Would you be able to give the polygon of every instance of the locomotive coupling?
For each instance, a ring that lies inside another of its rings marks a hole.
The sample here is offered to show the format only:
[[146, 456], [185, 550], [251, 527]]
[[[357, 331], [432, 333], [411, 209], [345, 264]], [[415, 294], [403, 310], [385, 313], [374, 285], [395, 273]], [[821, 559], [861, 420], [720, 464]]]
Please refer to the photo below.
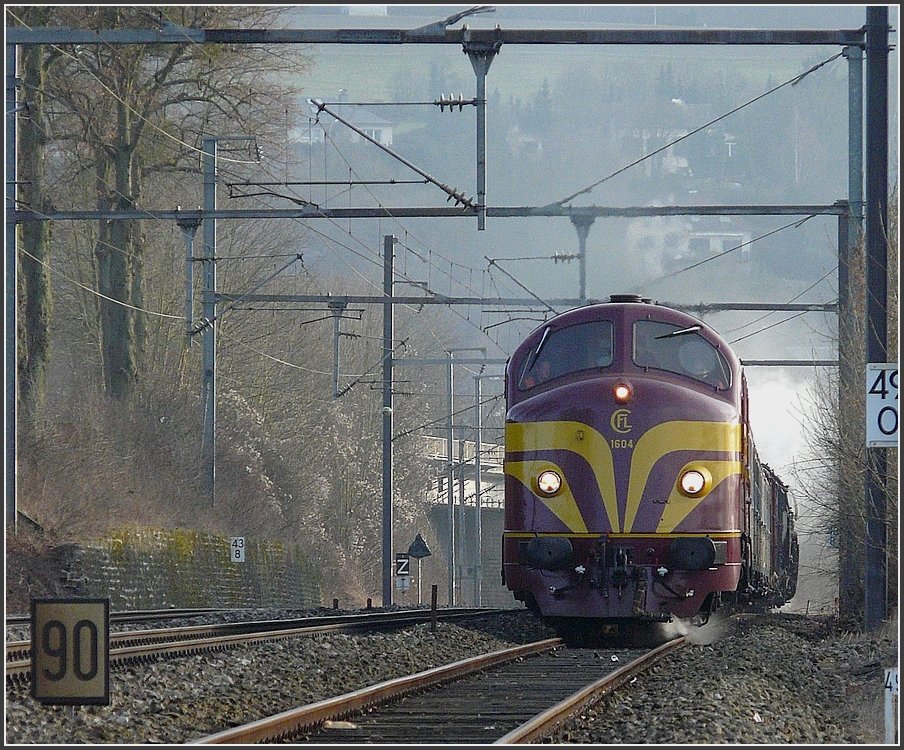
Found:
[[577, 580], [569, 585], [560, 587], [550, 586], [549, 591], [554, 597], [558, 597], [563, 593], [579, 587], [582, 582], [587, 569], [583, 565], [579, 565], [574, 568], [574, 570], [577, 575]]

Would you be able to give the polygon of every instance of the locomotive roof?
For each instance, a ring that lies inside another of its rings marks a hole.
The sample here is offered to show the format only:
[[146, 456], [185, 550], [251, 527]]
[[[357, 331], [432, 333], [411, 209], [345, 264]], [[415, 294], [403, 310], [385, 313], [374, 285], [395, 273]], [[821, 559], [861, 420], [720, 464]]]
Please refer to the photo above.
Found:
[[687, 321], [691, 321], [704, 327], [713, 335], [721, 339], [718, 333], [703, 321], [689, 313], [656, 302], [649, 298], [644, 298], [639, 295], [626, 294], [624, 295], [611, 295], [609, 302], [592, 301], [585, 305], [561, 312], [550, 318], [535, 328], [526, 338], [554, 323], [561, 323], [566, 324], [583, 319], [595, 318], [601, 311], [617, 309], [654, 309]]
[[658, 319], [679, 325], [699, 325], [703, 333], [715, 343], [719, 345], [720, 350], [736, 363], [733, 367], [742, 365], [740, 360], [728, 342], [714, 329], [705, 322], [691, 314], [634, 294], [613, 294], [607, 302], [595, 301], [557, 314], [535, 328], [523, 339], [515, 351], [516, 355], [529, 342], [537, 338], [549, 326], [564, 326], [597, 319], [610, 312], [618, 311], [620, 315], [627, 312], [629, 318], [635, 317], [634, 311], [642, 311], [640, 315], [648, 311], [656, 311]]

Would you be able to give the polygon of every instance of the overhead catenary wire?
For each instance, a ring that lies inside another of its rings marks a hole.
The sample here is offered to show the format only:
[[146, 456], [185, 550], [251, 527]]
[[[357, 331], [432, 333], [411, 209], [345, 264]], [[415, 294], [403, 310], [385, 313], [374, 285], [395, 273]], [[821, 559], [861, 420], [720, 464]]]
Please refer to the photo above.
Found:
[[[320, 232], [312, 227], [311, 227], [306, 224], [304, 225], [311, 231], [318, 234], [326, 240], [332, 242], [341, 246], [349, 250], [360, 257], [364, 258], [367, 257], [355, 251], [350, 247], [348, 245], [337, 240], [324, 233]], [[352, 271], [360, 276], [368, 285], [373, 287], [374, 289], [378, 289], [377, 285], [373, 282], [362, 275], [355, 269], [349, 265], [349, 267]], [[369, 251], [371, 250], [369, 246], [359, 240], [350, 232], [346, 233], [343, 229], [343, 234], [348, 234], [366, 249]], [[377, 259], [366, 258], [367, 260], [375, 265], [381, 265], [381, 261]], [[450, 268], [456, 265], [460, 267], [466, 269], [470, 268], [461, 264], [457, 264], [450, 260]], [[431, 328], [430, 328], [432, 334], [433, 334], [435, 339], [439, 342], [439, 338], [435, 331]], [[338, 222], [330, 218], [330, 222], [338, 228]], [[457, 310], [453, 310], [453, 313], [460, 316]], [[451, 282], [453, 277], [452, 274], [449, 274]], [[351, 170], [351, 165], [345, 160]], [[338, 145], [336, 150], [342, 155], [338, 148]], [[429, 323], [428, 326], [429, 329]]]
[[753, 332], [730, 341], [728, 342], [733, 345], [738, 342], [754, 336], [795, 319], [800, 317], [806, 314], [806, 312], [800, 312], [787, 318]]
[[[798, 77], [798, 79], [804, 77], [802, 76], [807, 74], [806, 73]], [[549, 308], [551, 312], [555, 312], [551, 307]], [[812, 70], [807, 72], [810, 72], [814, 69], [816, 69], [814, 68], [812, 69], [810, 69]], [[451, 273], [450, 275], [450, 280], [451, 278]], [[536, 298], [539, 300], [539, 297]], [[496, 342], [497, 344], [498, 346], [498, 342]], [[817, 65], [816, 67], [818, 67]]]
[[302, 257], [299, 253], [296, 257], [253, 286], [246, 292], [235, 299], [232, 304], [226, 306], [211, 319], [202, 319], [201, 323], [192, 330], [192, 334], [196, 334], [207, 328], [222, 317], [232, 309], [246, 297], [251, 294], [273, 278], [292, 265]]
[[[332, 238], [325, 234], [319, 232], [319, 231], [309, 227], [309, 229], [315, 233], [319, 234], [329, 241], [340, 245], [355, 254], [367, 260], [375, 265], [380, 265], [379, 261], [368, 257], [356, 251], [346, 244]], [[427, 324], [428, 329], [429, 329], [438, 343], [441, 340], [435, 331]], [[377, 285], [362, 275], [362, 277], [368, 285], [378, 289]], [[358, 242], [368, 249], [365, 244], [354, 238]], [[353, 271], [360, 274], [356, 269], [352, 268]], [[338, 226], [335, 221], [331, 220], [330, 221]], [[357, 376], [345, 376], [343, 377], [355, 377]], [[347, 388], [343, 393], [347, 392]], [[426, 322], [422, 320], [421, 323]]]
[[[646, 281], [645, 284], [650, 284], [665, 280], [681, 274], [699, 267], [705, 264], [725, 256], [744, 247], [749, 246], [758, 241], [790, 228], [798, 228], [806, 222], [818, 215], [816, 214], [810, 214], [802, 219], [794, 221], [746, 241], [721, 252], [690, 265]], [[639, 288], [635, 287], [634, 291], [639, 292]]]
[[[184, 322], [184, 315], [177, 315], [155, 311], [135, 306], [110, 297], [74, 279], [20, 247], [21, 252], [48, 269], [52, 275], [60, 277], [89, 293], [112, 303], [141, 313], [177, 321], [172, 324], [181, 327]], [[243, 348], [271, 360], [289, 367], [315, 374], [330, 375], [331, 373], [302, 366], [273, 356], [246, 344], [235, 337], [225, 333], [220, 328], [220, 335], [232, 341]], [[374, 367], [379, 366], [379, 361]], [[362, 376], [368, 374], [363, 372]]]
[[165, 313], [146, 309], [117, 300], [102, 293], [95, 289], [89, 287], [74, 279], [45, 262], [23, 248], [19, 248], [19, 251], [33, 260], [46, 268], [53, 274], [60, 276], [73, 284], [97, 297], [137, 312], [159, 317], [184, 321], [184, 316]]
[[580, 195], [591, 192], [595, 188], [616, 176], [641, 163], [659, 153], [705, 129], [788, 85], [796, 85], [808, 75], [837, 59], [843, 56], [844, 52], [840, 52], [813, 66], [793, 78], [789, 79], [767, 91], [685, 134], [644, 156], [619, 169], [598, 181], [562, 199], [549, 204], [556, 206], [560, 206], [570, 202]]
[[[452, 272], [452, 270], [456, 265], [464, 270], [468, 270], [470, 272], [472, 268], [456, 262], [450, 259], [446, 258], [440, 254], [436, 254], [448, 262], [450, 266], [450, 270], [447, 274], [450, 281], [450, 286], [452, 281], [457, 279]], [[461, 315], [458, 311], [453, 308], [452, 310], [453, 314], [454, 314], [461, 318], [473, 326], [475, 325], [474, 323], [464, 316]], [[409, 233], [408, 230], [400, 222], [397, 217], [392, 217], [390, 212], [391, 217], [401, 228], [405, 229], [406, 237]], [[351, 165], [338, 148], [337, 145], [337, 151], [343, 159], [351, 171], [353, 171], [353, 167]], [[438, 335], [427, 322], [426, 324], [434, 337], [435, 340], [439, 343], [440, 339]], [[369, 188], [364, 188], [369, 192], [371, 196], [381, 207], [386, 208], [382, 204], [372, 192]], [[403, 276], [404, 280], [413, 283], [420, 283], [412, 279], [401, 273], [397, 269], [396, 273]], [[374, 282], [367, 282], [376, 289], [378, 287]], [[479, 330], [483, 333], [483, 332], [478, 326], [474, 326]], [[498, 346], [498, 342], [493, 342]], [[505, 351], [500, 347], [499, 347], [501, 351]], [[379, 263], [379, 261], [374, 261], [375, 263]], [[422, 260], [424, 259], [420, 256], [419, 256]], [[431, 291], [434, 295], [436, 293]], [[326, 235], [321, 235], [324, 236], [326, 239]], [[430, 263], [429, 259], [427, 262]], [[440, 266], [435, 266], [438, 268]]]
[[[475, 406], [473, 403], [463, 408], [453, 411], [452, 414], [446, 414], [439, 418], [425, 422], [413, 428], [400, 432], [393, 436], [392, 441], [402, 438], [436, 424], [444, 423], [449, 419], [473, 409]], [[481, 401], [480, 406], [496, 401], [502, 398], [502, 394], [497, 394]]]
[[548, 309], [551, 313], [556, 314], [557, 311], [535, 293], [516, 279], [500, 265], [498, 261], [485, 256], [485, 258], [488, 262], [490, 267], [496, 266], [501, 271], [522, 289], [533, 297]]
[[[794, 302], [838, 270], [837, 264], [812, 284], [783, 304], [790, 304]], [[755, 324], [775, 314], [778, 310], [772, 310], [752, 320], [745, 323], [740, 326], [722, 331], [723, 334], [728, 334], [736, 332]]]
[[[791, 224], [790, 224], [786, 226], [793, 226], [797, 225], [798, 226], [808, 219], [813, 217], [811, 215], [802, 220], [798, 222], [795, 222]], [[724, 253], [720, 254], [721, 255], [727, 254], [727, 253], [739, 248], [743, 246], [743, 244], [736, 247], [732, 248]], [[697, 265], [701, 265], [699, 264], [695, 264], [695, 266], [688, 267], [687, 269], [681, 269], [681, 271], [678, 271], [674, 273], [679, 273], [682, 271], [687, 270], [696, 266]], [[708, 261], [720, 256], [713, 256], [713, 258], [710, 258], [703, 261], [701, 261], [701, 264]], [[537, 295], [533, 295], [537, 300], [542, 302], [542, 301]], [[496, 264], [504, 273], [508, 273], [497, 264]], [[551, 308], [549, 308], [552, 313], [556, 312]], [[511, 278], [511, 274], [507, 274], [507, 275]], [[115, 248], [113, 249], [120, 250], [120, 248], [119, 248]], [[517, 280], [512, 279], [517, 283], [518, 283]], [[463, 266], [461, 267], [465, 268], [469, 267]], [[491, 261], [491, 266], [493, 263], [493, 261]], [[497, 345], [498, 347], [498, 342], [495, 342]], [[374, 262], [376, 265], [376, 261], [371, 261]], [[450, 266], [452, 262], [450, 260]], [[101, 296], [104, 296], [99, 294], [101, 293], [97, 293]], [[762, 235], [765, 236], [769, 236], [767, 235]], [[743, 243], [746, 244], [750, 244], [748, 243]], [[781, 228], [785, 228], [787, 227], [783, 227]], [[776, 230], [774, 231], [778, 231], [780, 230]], [[757, 238], [755, 239], [759, 239], [761, 238]], [[351, 251], [351, 248], [347, 248], [350, 249]], [[524, 288], [523, 285], [522, 288]], [[112, 247], [114, 246], [109, 246]]]
[[[203, 153], [201, 150], [173, 136], [155, 125], [139, 113], [113, 91], [102, 81], [96, 76], [92, 72], [78, 56], [72, 55], [56, 45], [50, 45], [62, 54], [76, 61], [81, 68], [98, 81], [103, 88], [115, 99], [126, 107], [142, 121], [148, 124], [157, 131], [167, 136], [180, 145], [196, 152]], [[132, 198], [124, 194], [104, 178], [98, 178], [114, 196], [116, 195], [131, 202]], [[94, 243], [119, 253], [127, 254], [127, 250], [97, 238]], [[218, 159], [239, 164], [260, 164], [260, 159], [250, 161], [233, 159], [218, 154]], [[7, 11], [26, 28], [31, 28], [12, 12]], [[139, 206], [135, 206], [136, 209], [147, 214], [149, 218], [153, 218], [152, 214]], [[117, 50], [109, 44], [104, 44], [113, 54], [118, 54]], [[187, 39], [190, 44], [197, 45], [194, 41]]]

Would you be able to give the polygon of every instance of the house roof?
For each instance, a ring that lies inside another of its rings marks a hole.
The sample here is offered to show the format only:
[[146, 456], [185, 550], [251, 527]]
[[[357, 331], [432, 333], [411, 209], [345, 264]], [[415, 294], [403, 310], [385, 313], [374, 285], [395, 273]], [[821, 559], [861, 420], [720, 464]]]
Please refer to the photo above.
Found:
[[[360, 128], [371, 127], [385, 128], [392, 127], [395, 123], [382, 117], [372, 110], [364, 106], [352, 105], [345, 103], [331, 103], [325, 101], [326, 105], [340, 117], [345, 120]], [[319, 115], [321, 123], [328, 126], [336, 120], [324, 110]], [[317, 107], [306, 101], [307, 108], [315, 118], [318, 114]]]

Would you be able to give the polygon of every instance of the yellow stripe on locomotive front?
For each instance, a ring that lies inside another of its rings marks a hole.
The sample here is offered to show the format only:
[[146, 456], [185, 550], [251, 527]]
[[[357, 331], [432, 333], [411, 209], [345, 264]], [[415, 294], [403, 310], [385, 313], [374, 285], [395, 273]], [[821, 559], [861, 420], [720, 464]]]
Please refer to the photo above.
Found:
[[[508, 455], [514, 453], [553, 450], [569, 450], [584, 458], [593, 470], [610, 524], [610, 528], [617, 532], [620, 528], [618, 518], [613, 461], [610, 447], [603, 435], [587, 425], [577, 422], [552, 421], [528, 423], [507, 423], [505, 438], [506, 453], [505, 472], [525, 483], [527, 487], [533, 491], [532, 485], [510, 469]], [[580, 531], [573, 526], [568, 526], [574, 531]]]
[[[527, 461], [513, 461], [506, 464], [505, 472], [516, 478], [529, 489], [548, 507], [551, 512], [571, 530], [580, 533], [587, 533], [588, 529], [582, 516], [576, 500], [561, 468], [548, 461], [531, 460]], [[544, 471], [552, 468], [557, 470], [563, 478], [563, 487], [555, 497], [544, 497], [535, 491], [533, 484], [534, 478]]]
[[[506, 453], [505, 472], [523, 484], [574, 533], [587, 533], [586, 519], [580, 514], [581, 503], [576, 501], [567, 483], [567, 474], [562, 474], [565, 485], [562, 493], [554, 498], [544, 498], [536, 492], [532, 480], [541, 465], [552, 465], [551, 461], [541, 458], [544, 451], [569, 451], [583, 458], [593, 473], [612, 532], [631, 532], [654, 465], [678, 446], [684, 451], [725, 455], [721, 459], [701, 458], [692, 463], [709, 473], [712, 481], [703, 494], [691, 498], [678, 490], [676, 476], [655, 533], [669, 533], [725, 479], [743, 473], [740, 459], [741, 429], [737, 422], [674, 421], [653, 426], [637, 440], [630, 454], [630, 470], [625, 503], [618, 495], [612, 451], [606, 438], [589, 425], [572, 421], [543, 421], [527, 423], [507, 422], [505, 441]], [[525, 453], [535, 454], [534, 460], [516, 460], [512, 456]], [[623, 523], [619, 516], [619, 507], [626, 508]]]

